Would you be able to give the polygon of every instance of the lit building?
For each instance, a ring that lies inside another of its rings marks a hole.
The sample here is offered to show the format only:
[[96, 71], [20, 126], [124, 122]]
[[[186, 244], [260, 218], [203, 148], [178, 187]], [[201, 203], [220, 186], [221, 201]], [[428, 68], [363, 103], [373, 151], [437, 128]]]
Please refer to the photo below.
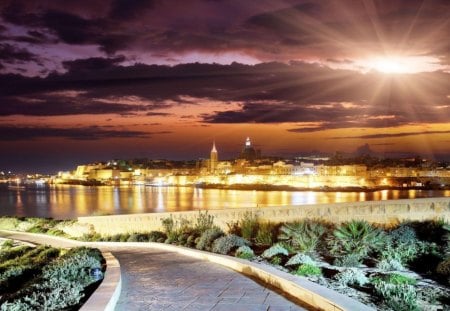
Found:
[[261, 154], [260, 150], [255, 150], [253, 146], [249, 137], [247, 137], [245, 144], [242, 150], [239, 158], [242, 159], [244, 159], [250, 161], [254, 161], [255, 159], [259, 159]]

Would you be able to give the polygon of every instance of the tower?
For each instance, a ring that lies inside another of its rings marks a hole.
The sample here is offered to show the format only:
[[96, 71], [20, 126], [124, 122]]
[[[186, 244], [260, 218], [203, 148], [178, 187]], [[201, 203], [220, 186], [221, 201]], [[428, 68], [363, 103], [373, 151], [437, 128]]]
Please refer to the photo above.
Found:
[[239, 158], [242, 159], [249, 160], [247, 161], [252, 161], [258, 158], [259, 158], [259, 154], [254, 148], [249, 137], [247, 137]]
[[218, 153], [215, 144], [215, 140], [213, 143], [213, 146], [210, 153], [210, 172], [214, 173], [217, 168], [218, 160]]

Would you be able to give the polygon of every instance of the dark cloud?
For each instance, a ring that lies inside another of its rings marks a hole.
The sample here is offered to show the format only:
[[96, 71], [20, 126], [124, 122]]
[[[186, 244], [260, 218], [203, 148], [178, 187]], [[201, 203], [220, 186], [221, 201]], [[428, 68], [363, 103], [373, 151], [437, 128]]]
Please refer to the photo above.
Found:
[[[398, 126], [414, 123], [447, 123], [450, 117], [450, 99], [448, 93], [449, 73], [439, 72], [387, 77], [377, 73], [362, 74], [357, 72], [331, 69], [317, 65], [295, 62], [290, 64], [274, 63], [265, 63], [252, 66], [234, 63], [230, 65], [204, 64], [185, 64], [172, 67], [140, 64], [127, 67], [118, 65], [124, 58], [118, 57], [106, 59], [96, 58], [66, 62], [67, 73], [60, 75], [54, 74], [44, 78], [26, 78], [18, 76], [0, 76], [0, 115], [12, 115], [16, 114], [33, 115], [101, 114], [106, 113], [126, 114], [144, 112], [150, 115], [165, 115], [164, 111], [157, 110], [184, 104], [195, 104], [198, 98], [220, 101], [224, 106], [230, 103], [239, 103], [238, 108], [204, 114], [203, 121], [209, 123], [265, 123], [298, 122], [300, 127], [291, 132], [309, 132], [335, 128], [368, 127], [377, 128]], [[305, 127], [300, 123], [316, 123]]]
[[90, 127], [72, 128], [60, 128], [38, 127], [27, 127], [5, 126], [0, 126], [0, 141], [7, 141], [30, 140], [45, 138], [63, 138], [77, 140], [95, 140], [111, 138], [147, 138], [156, 133], [148, 133], [139, 131], [125, 130], [107, 130], [103, 128], [94, 126]]
[[380, 53], [386, 45], [395, 50], [407, 48], [420, 54], [426, 51], [445, 59], [448, 54], [448, 22], [450, 6], [446, 0], [382, 0], [373, 2], [345, 0], [304, 1], [264, 0], [244, 3], [238, 0], [218, 1], [190, 0], [188, 7], [184, 1], [127, 0], [91, 1], [48, 1], [40, 5], [18, 0], [5, 2], [0, 8], [2, 18], [12, 24], [35, 28], [55, 34], [61, 42], [79, 45], [93, 44], [110, 54], [123, 50], [133, 51], [137, 54], [160, 55], [162, 59], [173, 58], [175, 54], [202, 51], [214, 53], [228, 51], [236, 51], [255, 56], [263, 60], [288, 60], [305, 56], [345, 59], [354, 51], [354, 45]]
[[123, 20], [132, 18], [136, 18], [144, 14], [146, 10], [154, 8], [154, 0], [113, 0], [111, 4], [110, 18], [115, 19]]
[[171, 115], [170, 113], [158, 112], [148, 112], [147, 111], [146, 116], [167, 116]]
[[119, 63], [123, 62], [126, 58], [123, 56], [118, 56], [116, 57], [108, 58], [94, 57], [96, 58], [80, 59], [71, 61], [67, 61], [63, 62], [63, 67], [72, 73], [77, 72], [87, 72], [91, 73], [93, 71], [108, 69]]
[[38, 62], [38, 57], [24, 48], [20, 48], [8, 43], [0, 43], [0, 63], [5, 63], [14, 64], [27, 62], [31, 61]]
[[412, 132], [390, 133], [373, 134], [357, 136], [337, 137], [333, 137], [329, 139], [354, 139], [352, 138], [359, 139], [369, 139], [388, 138], [401, 137], [410, 136], [425, 135], [442, 134], [446, 134], [450, 133], [450, 131], [425, 131], [421, 132]]

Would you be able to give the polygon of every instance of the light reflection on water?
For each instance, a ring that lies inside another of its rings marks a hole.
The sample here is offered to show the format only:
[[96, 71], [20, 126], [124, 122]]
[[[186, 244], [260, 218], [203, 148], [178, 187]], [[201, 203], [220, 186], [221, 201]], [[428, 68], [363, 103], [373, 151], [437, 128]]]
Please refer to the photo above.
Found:
[[0, 215], [36, 216], [41, 217], [66, 218], [89, 215], [165, 212], [211, 209], [276, 206], [347, 202], [396, 199], [450, 196], [450, 191], [412, 190], [385, 190], [373, 192], [327, 192], [299, 191], [295, 192], [283, 191], [226, 190], [220, 189], [202, 189], [187, 187], [146, 187], [142, 186], [128, 187], [92, 187], [60, 185], [45, 189], [9, 190], [5, 187], [0, 187]]

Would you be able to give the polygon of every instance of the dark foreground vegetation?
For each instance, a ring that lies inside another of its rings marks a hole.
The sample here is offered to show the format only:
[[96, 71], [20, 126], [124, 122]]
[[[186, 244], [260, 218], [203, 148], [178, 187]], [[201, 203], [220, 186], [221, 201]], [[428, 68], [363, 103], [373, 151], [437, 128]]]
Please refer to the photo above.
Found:
[[41, 310], [78, 310], [100, 283], [102, 278], [102, 273], [91, 273], [97, 269], [101, 269], [104, 261], [99, 250], [81, 247], [68, 250], [60, 249], [42, 245], [35, 247], [17, 244], [10, 240], [1, 241], [0, 256], [0, 310], [4, 311]]
[[[310, 219], [285, 223], [273, 223], [260, 221], [256, 214], [249, 213], [241, 220], [228, 224], [228, 230], [223, 230], [214, 225], [214, 217], [206, 213], [199, 213], [197, 219], [191, 222], [183, 218], [171, 216], [162, 220], [162, 231], [140, 232], [128, 233], [105, 236], [92, 232], [77, 238], [86, 241], [145, 242], [157, 242], [178, 245], [273, 265], [286, 272], [301, 276], [356, 299], [379, 310], [450, 310], [450, 226], [444, 220], [404, 222], [389, 226], [374, 225], [362, 220], [356, 220], [340, 224], [334, 224], [321, 220]], [[74, 222], [58, 222], [56, 231], [50, 224], [55, 225], [54, 220], [23, 219], [19, 221], [8, 218], [0, 218], [0, 229], [14, 221], [14, 225], [20, 227], [25, 221], [29, 231], [65, 235], [63, 223], [70, 225]]]

